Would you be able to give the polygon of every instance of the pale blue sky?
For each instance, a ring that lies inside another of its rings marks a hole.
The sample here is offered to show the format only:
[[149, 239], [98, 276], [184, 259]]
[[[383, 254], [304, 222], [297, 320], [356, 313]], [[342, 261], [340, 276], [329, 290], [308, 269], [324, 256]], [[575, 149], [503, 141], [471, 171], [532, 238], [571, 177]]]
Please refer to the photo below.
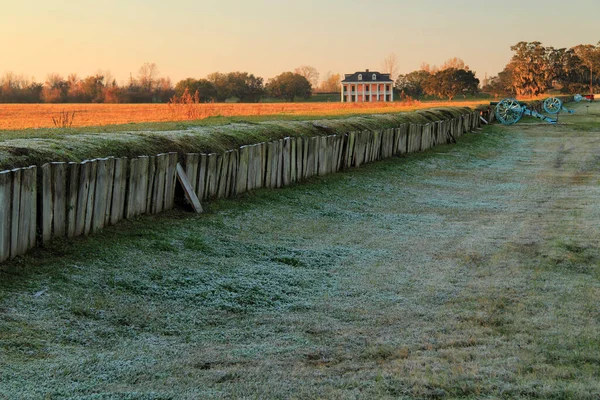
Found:
[[380, 69], [383, 59], [392, 52], [398, 56], [400, 74], [418, 69], [422, 62], [439, 65], [452, 56], [461, 57], [481, 79], [486, 72], [491, 76], [501, 70], [511, 57], [510, 46], [520, 41], [540, 41], [546, 46], [569, 47], [582, 43], [596, 44], [600, 39], [600, 0], [542, 1], [422, 0], [418, 1], [390, 0], [313, 0], [295, 1], [273, 0], [105, 0], [101, 2], [80, 0], [5, 0], [0, 17], [0, 74], [10, 70], [43, 81], [48, 73], [88, 75], [100, 70], [110, 70], [119, 82], [126, 80], [130, 72], [135, 75], [143, 62], [155, 62], [162, 76], [170, 76], [174, 82], [187, 77], [203, 77], [212, 72], [247, 71], [267, 79], [303, 64], [315, 66], [323, 76], [326, 72], [349, 73], [367, 68], [374, 70]]

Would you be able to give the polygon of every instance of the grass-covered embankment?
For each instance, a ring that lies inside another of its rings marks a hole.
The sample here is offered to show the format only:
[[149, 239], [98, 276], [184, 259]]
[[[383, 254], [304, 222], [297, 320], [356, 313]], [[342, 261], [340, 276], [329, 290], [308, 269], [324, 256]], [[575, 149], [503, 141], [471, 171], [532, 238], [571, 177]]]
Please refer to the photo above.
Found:
[[392, 128], [406, 122], [425, 123], [456, 116], [469, 111], [469, 108], [453, 108], [449, 107], [402, 113], [366, 115], [348, 117], [322, 118], [294, 116], [283, 120], [281, 116], [234, 118], [217, 117], [199, 121], [187, 122], [173, 122], [79, 128], [21, 130], [15, 131], [0, 131], [0, 170], [31, 165], [41, 165], [47, 162], [58, 161], [81, 161], [87, 159], [110, 156], [119, 157], [131, 157], [169, 152], [187, 153], [192, 152], [221, 152], [244, 145], [258, 143], [287, 137], [310, 136], [364, 130], [372, 130]]
[[600, 104], [594, 103], [587, 115], [584, 103], [576, 107], [579, 114], [562, 118], [561, 125], [551, 126], [530, 118], [512, 127], [489, 126], [480, 134], [461, 136], [458, 144], [381, 162], [284, 189], [255, 191], [236, 200], [209, 203], [207, 215], [196, 216], [180, 211], [125, 222], [81, 241], [57, 242], [0, 268], [0, 398], [119, 398], [142, 399], [249, 398], [490, 398], [597, 399], [600, 395], [600, 244], [600, 212], [598, 205], [600, 174]]

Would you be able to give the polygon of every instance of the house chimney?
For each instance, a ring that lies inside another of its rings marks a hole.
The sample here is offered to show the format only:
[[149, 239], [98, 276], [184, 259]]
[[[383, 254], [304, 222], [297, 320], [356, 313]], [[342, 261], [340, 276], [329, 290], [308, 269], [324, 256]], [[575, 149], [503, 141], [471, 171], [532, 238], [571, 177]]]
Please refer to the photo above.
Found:
[[366, 72], [369, 72], [369, 69], [366, 69]]

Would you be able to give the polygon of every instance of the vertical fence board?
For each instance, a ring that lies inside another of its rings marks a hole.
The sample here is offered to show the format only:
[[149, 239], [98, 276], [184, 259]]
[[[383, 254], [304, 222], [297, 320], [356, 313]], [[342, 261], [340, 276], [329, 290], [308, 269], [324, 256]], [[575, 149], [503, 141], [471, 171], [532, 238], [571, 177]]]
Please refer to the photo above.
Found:
[[18, 255], [18, 245], [19, 223], [19, 210], [21, 199], [20, 200], [21, 192], [21, 183], [22, 169], [12, 169], [12, 178], [11, 182], [12, 188], [12, 192], [11, 223], [11, 236], [10, 257], [13, 258]]
[[77, 192], [77, 200], [74, 236], [79, 236], [83, 234], [85, 229], [86, 208], [90, 181], [91, 161], [84, 161], [79, 166], [79, 175], [78, 179], [79, 185]]
[[107, 210], [107, 219], [106, 224], [115, 224], [123, 218], [123, 204], [125, 187], [124, 182], [124, 178], [126, 171], [124, 167], [127, 159], [118, 158], [120, 159], [114, 159], [113, 188], [111, 195], [110, 207]]
[[297, 157], [298, 141], [296, 137], [289, 138], [290, 142], [290, 183], [294, 183], [298, 181]]
[[228, 198], [235, 196], [237, 193], [236, 188], [238, 167], [239, 163], [239, 152], [236, 148], [236, 150], [229, 150], [229, 163], [227, 177], [225, 197]]
[[12, 174], [9, 170], [0, 172], [0, 262], [7, 260], [10, 256], [11, 232], [11, 214], [12, 192]]
[[216, 194], [218, 176], [217, 173], [217, 167], [218, 155], [215, 153], [211, 153], [207, 155], [207, 161], [206, 190], [204, 194], [204, 199], [213, 198]]
[[275, 171], [276, 187], [279, 188], [282, 186], [283, 166], [283, 139], [280, 139], [280, 140], [276, 142], [276, 167]]
[[94, 200], [96, 185], [96, 180], [98, 165], [97, 160], [91, 160], [90, 165], [89, 186], [88, 195], [85, 208], [86, 212], [85, 219], [85, 223], [84, 234], [87, 235], [90, 233], [92, 225], [92, 220], [94, 208]]
[[107, 203], [106, 205], [107, 195], [107, 190], [108, 186], [107, 181], [107, 163], [108, 159], [103, 158], [96, 161], [97, 167], [96, 181], [93, 206], [93, 211], [91, 231], [95, 232], [104, 227], [105, 218]]
[[41, 233], [42, 243], [47, 243], [52, 238], [52, 225], [54, 208], [53, 207], [52, 184], [52, 166], [49, 162], [41, 166], [42, 177], [41, 200], [41, 214], [40, 218], [41, 222]]
[[228, 171], [230, 154], [229, 151], [219, 155], [218, 168], [219, 166], [218, 173], [217, 196], [218, 199], [224, 198], [226, 194], [227, 180]]
[[115, 183], [115, 172], [116, 158], [110, 157], [106, 163], [107, 179], [107, 183], [106, 204], [104, 216], [104, 226], [110, 225], [111, 210], [113, 194]]
[[148, 187], [151, 186], [149, 174], [150, 164], [150, 158], [146, 156], [142, 156], [138, 158], [138, 184], [135, 196], [135, 203], [134, 207], [137, 215], [147, 213], [148, 209]]
[[80, 164], [71, 161], [68, 165], [68, 181], [67, 220], [67, 237], [71, 237], [75, 236], [77, 209], [77, 202], [79, 187], [80, 186], [79, 182]]
[[164, 210], [165, 190], [165, 182], [167, 170], [167, 154], [160, 154], [156, 156], [156, 166], [153, 189], [153, 199], [152, 214], [156, 214]]
[[250, 159], [250, 146], [241, 146], [239, 149], [239, 155], [238, 166], [236, 184], [235, 190], [236, 194], [240, 194], [246, 192], [248, 189], [249, 162]]
[[199, 200], [201, 200], [205, 197], [206, 189], [206, 182], [208, 159], [208, 155], [204, 153], [200, 154], [197, 176], [196, 194]]
[[281, 170], [282, 174], [281, 181], [282, 186], [288, 186], [291, 182], [291, 170], [292, 172], [291, 164], [291, 145], [290, 138], [288, 137], [283, 139], [282, 144], [282, 155], [281, 159], [282, 161]]
[[53, 215], [53, 236], [66, 236], [66, 220], [67, 198], [67, 164], [63, 162], [51, 162], [52, 176], [52, 193]]
[[126, 209], [126, 218], [131, 219], [137, 215], [136, 203], [138, 187], [139, 175], [138, 171], [139, 169], [139, 158], [134, 158], [129, 161], [129, 171], [127, 188]]
[[175, 190], [177, 169], [178, 155], [176, 152], [171, 152], [167, 154], [167, 167], [165, 179], [165, 209], [172, 209], [174, 206], [175, 194]]
[[184, 155], [185, 173], [187, 177], [190, 184], [192, 190], [197, 194], [198, 174], [200, 155], [197, 153], [189, 153]]

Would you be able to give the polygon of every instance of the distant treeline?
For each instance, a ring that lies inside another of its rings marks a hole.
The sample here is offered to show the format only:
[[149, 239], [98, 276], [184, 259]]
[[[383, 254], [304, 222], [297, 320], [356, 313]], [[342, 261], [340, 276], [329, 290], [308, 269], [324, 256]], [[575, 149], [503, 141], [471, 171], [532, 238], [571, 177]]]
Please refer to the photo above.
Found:
[[600, 42], [596, 45], [579, 45], [569, 49], [546, 47], [539, 42], [520, 42], [510, 48], [515, 53], [502, 72], [496, 76], [484, 78], [479, 89], [474, 83], [474, 77], [469, 74], [469, 67], [461, 60], [457, 58], [450, 59], [440, 67], [423, 64], [420, 69], [397, 77], [395, 88], [405, 95], [418, 99], [425, 95], [432, 95], [451, 98], [456, 95], [470, 93], [479, 90], [494, 96], [536, 96], [547, 92], [551, 89], [559, 90], [563, 93], [586, 93], [600, 89]]
[[139, 70], [137, 76], [130, 76], [128, 83], [119, 85], [110, 73], [100, 73], [82, 78], [73, 73], [66, 78], [58, 74], [49, 74], [43, 84], [9, 72], [0, 78], [0, 103], [166, 103], [175, 97], [180, 97], [186, 93], [191, 93], [198, 102], [223, 102], [229, 100], [244, 102], [258, 102], [265, 98], [283, 99], [291, 102], [296, 98], [308, 98], [314, 92], [330, 92], [339, 90], [340, 75], [328, 73], [324, 81], [319, 84], [317, 71], [312, 67], [304, 66], [298, 68], [293, 72], [285, 72], [265, 83], [264, 79], [247, 72], [212, 73], [205, 78], [187, 78], [173, 85], [169, 77], [160, 77], [155, 63], [145, 63]]

